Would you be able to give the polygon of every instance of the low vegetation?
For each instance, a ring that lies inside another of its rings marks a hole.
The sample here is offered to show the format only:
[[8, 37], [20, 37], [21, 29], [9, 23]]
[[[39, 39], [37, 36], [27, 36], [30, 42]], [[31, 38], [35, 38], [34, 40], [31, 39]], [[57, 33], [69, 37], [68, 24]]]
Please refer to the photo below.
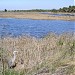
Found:
[[75, 11], [75, 6], [68, 6], [70, 7], [65, 7], [57, 9], [38, 9], [26, 10], [9, 10], [5, 9], [4, 12], [8, 12], [6, 11], [11, 12], [61, 12], [74, 13]]
[[[21, 36], [13, 38], [14, 37], [6, 37], [2, 39], [0, 39], [0, 75], [74, 75], [75, 73], [75, 35], [72, 33], [64, 33], [61, 35], [57, 35], [53, 33], [51, 33], [49, 34], [43, 38], [38, 39], [38, 38], [27, 36]], [[9, 69], [7, 65], [7, 59], [10, 59], [12, 56], [13, 51], [16, 51], [14, 50], [18, 51], [17, 58], [16, 56], [16, 61], [15, 61], [17, 64], [15, 68]]]

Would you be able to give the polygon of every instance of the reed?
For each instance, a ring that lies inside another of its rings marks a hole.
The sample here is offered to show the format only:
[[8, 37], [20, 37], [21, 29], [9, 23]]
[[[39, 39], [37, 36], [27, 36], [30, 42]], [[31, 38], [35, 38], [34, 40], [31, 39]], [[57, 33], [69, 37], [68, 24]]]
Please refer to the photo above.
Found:
[[[10, 59], [12, 56], [12, 52], [15, 50], [19, 51], [18, 52], [16, 60], [17, 66], [13, 69], [12, 70], [7, 68], [8, 67], [4, 68], [5, 72], [5, 75], [31, 75], [40, 74], [40, 75], [45, 73], [50, 74], [55, 74], [59, 73], [59, 75], [61, 71], [63, 75], [66, 73], [66, 75], [70, 75], [75, 73], [75, 59], [74, 61], [75, 57], [75, 35], [74, 35], [71, 33], [66, 33], [59, 35], [53, 34], [55, 33], [51, 33], [49, 34], [48, 35], [44, 37], [39, 39], [34, 37], [26, 36], [21, 36], [13, 38], [11, 37], [6, 37], [4, 38], [2, 44], [0, 41], [0, 50], [2, 47], [5, 52], [4, 53], [5, 59]], [[12, 74], [8, 73], [12, 71]], [[1, 42], [3, 40], [1, 39], [0, 39]], [[0, 53], [0, 57], [1, 55], [2, 53]], [[5, 61], [4, 63], [6, 63]], [[65, 72], [64, 70], [65, 68]], [[1, 52], [1, 49], [0, 51]]]

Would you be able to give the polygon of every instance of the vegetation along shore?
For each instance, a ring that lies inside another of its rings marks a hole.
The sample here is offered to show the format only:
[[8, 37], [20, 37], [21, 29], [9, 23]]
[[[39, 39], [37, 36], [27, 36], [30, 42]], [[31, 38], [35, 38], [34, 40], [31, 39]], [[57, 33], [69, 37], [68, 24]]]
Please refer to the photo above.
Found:
[[[18, 18], [31, 19], [37, 19], [41, 20], [39, 19], [44, 20], [74, 20], [75, 22], [75, 16], [55, 16], [46, 14], [42, 14], [38, 12], [0, 12], [0, 17], [3, 18]], [[56, 14], [58, 13], [53, 13]], [[48, 11], [48, 13], [49, 13], [49, 12]]]
[[[57, 10], [56, 9], [48, 10], [37, 9], [33, 10], [9, 10], [5, 9], [4, 11], [0, 11], [0, 17], [3, 18], [21, 18], [32, 19], [36, 19], [49, 20], [74, 20], [75, 22], [75, 13], [74, 15], [75, 10], [75, 6], [70, 6], [68, 7], [64, 7]], [[46, 13], [45, 12], [47, 13], [54, 14], [70, 14], [67, 16], [57, 16], [46, 14], [42, 14], [42, 12]], [[69, 16], [72, 15], [74, 16]]]
[[[0, 75], [2, 75], [2, 71], [5, 75], [62, 75], [60, 74], [65, 75], [75, 75], [75, 35], [72, 33], [64, 33], [60, 35], [57, 35], [53, 33], [50, 33], [50, 34], [46, 36], [43, 38], [38, 39], [34, 37], [26, 36], [21, 36], [13, 38], [14, 37], [7, 37], [0, 39], [0, 72], [1, 70]], [[11, 59], [9, 58], [13, 58], [13, 52], [16, 51], [19, 53], [16, 53], [16, 58], [14, 63], [16, 63], [16, 65], [14, 67], [10, 68], [8, 68], [8, 63], [7, 61]]]

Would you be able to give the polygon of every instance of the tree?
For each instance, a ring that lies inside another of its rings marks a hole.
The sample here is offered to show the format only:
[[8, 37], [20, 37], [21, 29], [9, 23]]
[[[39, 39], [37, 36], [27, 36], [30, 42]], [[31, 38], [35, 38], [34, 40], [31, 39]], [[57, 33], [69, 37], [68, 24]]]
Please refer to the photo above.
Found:
[[6, 12], [7, 12], [7, 9], [3, 10]]

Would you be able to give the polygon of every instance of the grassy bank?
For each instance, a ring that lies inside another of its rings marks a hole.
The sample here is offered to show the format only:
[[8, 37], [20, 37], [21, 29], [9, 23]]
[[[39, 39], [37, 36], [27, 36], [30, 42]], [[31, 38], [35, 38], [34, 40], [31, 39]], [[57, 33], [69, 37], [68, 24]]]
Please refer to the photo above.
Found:
[[[2, 74], [2, 70], [5, 74], [6, 75], [62, 75], [60, 74], [65, 75], [74, 75], [75, 73], [75, 35], [74, 35], [71, 33], [66, 33], [59, 35], [53, 34], [55, 33], [50, 33], [50, 34], [46, 36], [43, 38], [39, 39], [32, 37], [26, 36], [22, 36], [14, 38], [10, 37], [5, 37], [4, 39], [0, 39], [0, 64], [1, 62], [0, 67], [1, 72]], [[15, 61], [17, 64], [15, 68], [13, 69], [8, 69], [6, 61], [11, 58], [13, 54], [12, 54], [14, 50], [17, 50], [18, 52], [16, 59], [16, 61]], [[2, 57], [4, 61], [2, 62], [1, 63]]]
[[[42, 14], [38, 12], [0, 12], [0, 17], [3, 18], [20, 18], [29, 19], [33, 19], [46, 20], [71, 20], [75, 21], [75, 17], [73, 16], [54, 16], [46, 14]], [[48, 11], [48, 13], [49, 13], [49, 12]], [[50, 11], [50, 13], [51, 13], [51, 12]], [[69, 13], [68, 12], [68, 14], [69, 14]]]

